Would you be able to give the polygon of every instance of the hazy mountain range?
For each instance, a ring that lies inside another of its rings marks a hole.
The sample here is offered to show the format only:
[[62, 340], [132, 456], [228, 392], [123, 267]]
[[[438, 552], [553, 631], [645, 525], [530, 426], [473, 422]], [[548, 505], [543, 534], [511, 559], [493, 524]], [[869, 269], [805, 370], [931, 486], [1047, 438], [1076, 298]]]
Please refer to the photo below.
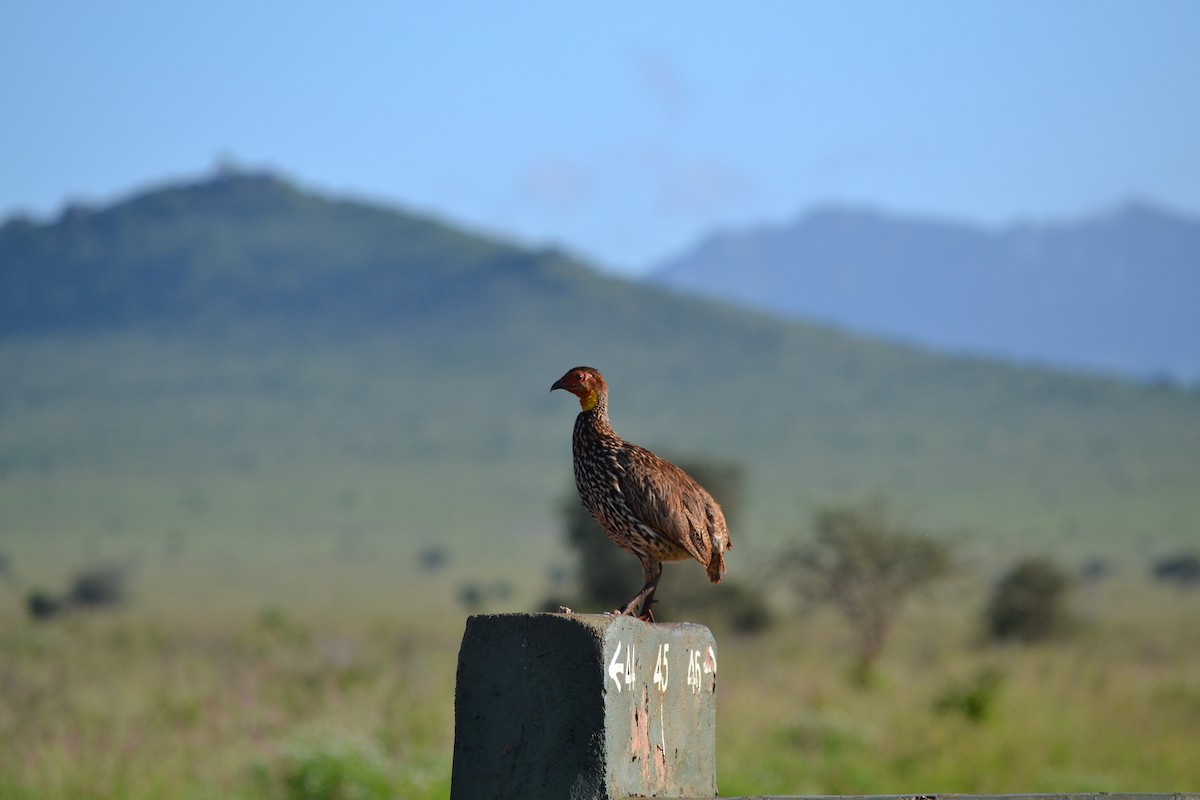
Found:
[[998, 230], [843, 208], [818, 209], [791, 224], [717, 234], [654, 270], [651, 282], [864, 333], [946, 350], [1147, 378], [1171, 377], [1189, 382], [1200, 380], [1200, 222], [1139, 202], [1102, 216], [1064, 224], [1025, 224]]
[[[52, 535], [110, 538], [138, 532], [285, 544], [335, 535], [347, 541], [466, 541], [459, 550], [492, 559], [543, 557], [561, 499], [571, 491], [570, 432], [577, 405], [548, 386], [573, 364], [592, 364], [609, 378], [614, 426], [626, 437], [670, 455], [716, 459], [745, 469], [748, 500], [737, 553], [752, 557], [754, 544], [801, 531], [815, 509], [848, 497], [886, 493], [936, 526], [987, 531], [996, 542], [1085, 534], [1087, 543], [1172, 540], [1194, 536], [1200, 463], [1200, 393], [932, 353], [611, 277], [554, 250], [530, 250], [397, 209], [313, 193], [270, 174], [227, 173], [151, 189], [101, 207], [72, 206], [51, 220], [11, 219], [0, 228], [0, 494], [7, 534], [35, 544]], [[821, 223], [828, 236], [895, 253], [908, 226], [834, 213]], [[891, 273], [881, 286], [859, 287], [877, 309], [917, 301], [905, 280]], [[987, 249], [989, 236], [937, 227], [925, 234], [957, 243], [961, 251]]]

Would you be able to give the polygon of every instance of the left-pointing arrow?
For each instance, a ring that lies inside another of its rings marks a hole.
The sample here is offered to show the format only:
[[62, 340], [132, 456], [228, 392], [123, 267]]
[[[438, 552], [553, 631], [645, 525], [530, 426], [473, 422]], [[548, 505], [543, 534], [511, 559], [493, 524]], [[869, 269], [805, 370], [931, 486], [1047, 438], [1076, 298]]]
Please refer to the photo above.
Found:
[[617, 662], [620, 656], [622, 645], [618, 640], [616, 650], [608, 668], [608, 673], [610, 677], [616, 685], [618, 693], [622, 690], [622, 682], [617, 675], [623, 676], [625, 672], [625, 664]]

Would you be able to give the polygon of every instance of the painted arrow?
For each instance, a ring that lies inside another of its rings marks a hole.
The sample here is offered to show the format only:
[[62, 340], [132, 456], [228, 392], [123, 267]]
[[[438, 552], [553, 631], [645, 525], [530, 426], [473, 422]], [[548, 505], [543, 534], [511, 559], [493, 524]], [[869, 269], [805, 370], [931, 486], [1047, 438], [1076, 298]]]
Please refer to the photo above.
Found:
[[618, 675], [624, 676], [625, 670], [625, 663], [617, 663], [621, 653], [622, 643], [618, 640], [616, 650], [608, 668], [608, 673], [610, 677], [616, 685], [619, 694], [622, 688], [622, 681], [618, 679]]

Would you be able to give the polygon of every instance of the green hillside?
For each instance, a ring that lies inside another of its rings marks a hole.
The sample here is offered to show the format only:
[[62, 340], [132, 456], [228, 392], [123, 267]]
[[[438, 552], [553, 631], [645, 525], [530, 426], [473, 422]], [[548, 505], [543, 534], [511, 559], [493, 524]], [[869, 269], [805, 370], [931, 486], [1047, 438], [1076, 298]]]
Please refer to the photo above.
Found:
[[732, 570], [768, 558], [774, 545], [804, 529], [815, 507], [881, 492], [916, 522], [963, 538], [979, 552], [1067, 547], [1080, 557], [1155, 553], [1200, 535], [1200, 395], [942, 356], [780, 320], [603, 276], [557, 251], [523, 249], [391, 209], [313, 195], [272, 176], [239, 174], [151, 191], [104, 209], [73, 208], [48, 224], [16, 219], [0, 229], [0, 486], [7, 554], [30, 581], [97, 558], [130, 560], [185, 599], [208, 591], [213, 570], [222, 576], [220, 600], [235, 603], [253, 591], [282, 595], [340, 568], [360, 577], [329, 602], [355, 602], [385, 583], [448, 598], [454, 590], [422, 575], [413, 553], [428, 546], [446, 546], [462, 575], [512, 575], [523, 600], [543, 590], [546, 568], [561, 560], [554, 508], [570, 487], [571, 398], [547, 394], [550, 383], [577, 362], [598, 366], [611, 383], [613, 424], [627, 437], [671, 455], [737, 461], [748, 471], [747, 509]]

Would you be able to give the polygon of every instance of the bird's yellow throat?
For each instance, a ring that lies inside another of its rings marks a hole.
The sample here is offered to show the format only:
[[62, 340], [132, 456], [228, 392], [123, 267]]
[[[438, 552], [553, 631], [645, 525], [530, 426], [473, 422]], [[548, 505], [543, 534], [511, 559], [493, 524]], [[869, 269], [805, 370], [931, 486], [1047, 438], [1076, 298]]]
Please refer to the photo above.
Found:
[[588, 393], [587, 395], [580, 397], [580, 404], [583, 411], [590, 411], [598, 404], [599, 395], [597, 391], [593, 390]]

